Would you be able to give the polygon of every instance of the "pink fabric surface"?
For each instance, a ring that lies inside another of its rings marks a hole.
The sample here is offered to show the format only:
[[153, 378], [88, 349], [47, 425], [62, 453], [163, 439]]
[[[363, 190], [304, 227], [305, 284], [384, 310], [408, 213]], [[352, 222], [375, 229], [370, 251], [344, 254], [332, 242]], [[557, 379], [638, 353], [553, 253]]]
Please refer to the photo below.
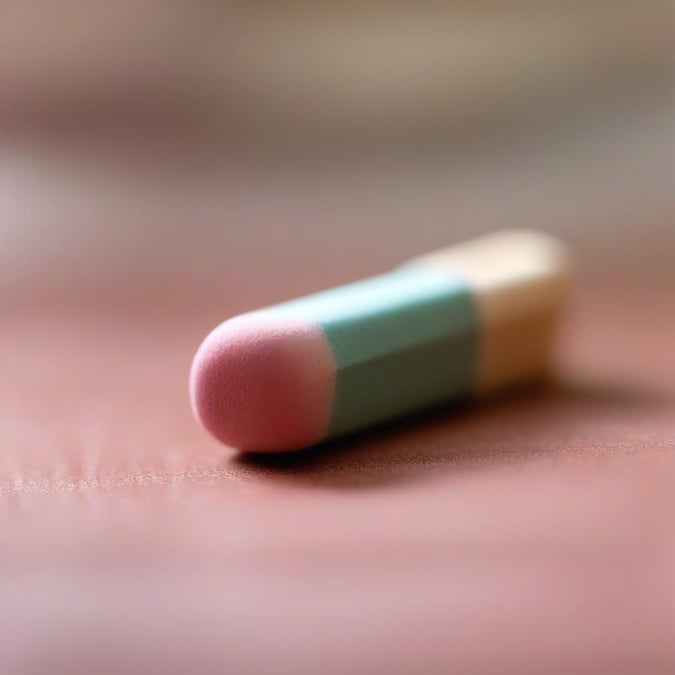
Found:
[[0, 401], [0, 564], [5, 573], [0, 596], [0, 660], [2, 673], [210, 672], [231, 673], [672, 673], [675, 667], [675, 368], [671, 286], [646, 278], [640, 288], [599, 281], [580, 286], [560, 346], [560, 378], [553, 384], [446, 414], [435, 414], [291, 457], [242, 458], [215, 443], [193, 421], [187, 395], [187, 376], [193, 353], [205, 333], [228, 312], [221, 301], [180, 309], [87, 306], [14, 308], [3, 317]]

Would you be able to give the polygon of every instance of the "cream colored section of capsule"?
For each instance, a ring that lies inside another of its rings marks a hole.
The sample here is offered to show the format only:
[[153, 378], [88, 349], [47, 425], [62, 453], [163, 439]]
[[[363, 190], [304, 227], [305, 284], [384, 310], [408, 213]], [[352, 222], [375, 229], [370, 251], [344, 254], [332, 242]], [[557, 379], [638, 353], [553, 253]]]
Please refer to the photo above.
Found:
[[514, 230], [486, 236], [415, 259], [409, 264], [426, 266], [444, 272], [461, 274], [471, 286], [478, 311], [480, 323], [478, 374], [474, 391], [479, 394], [488, 393], [509, 385], [540, 377], [549, 370], [556, 324], [567, 281], [569, 264], [566, 247], [552, 237], [537, 232]]

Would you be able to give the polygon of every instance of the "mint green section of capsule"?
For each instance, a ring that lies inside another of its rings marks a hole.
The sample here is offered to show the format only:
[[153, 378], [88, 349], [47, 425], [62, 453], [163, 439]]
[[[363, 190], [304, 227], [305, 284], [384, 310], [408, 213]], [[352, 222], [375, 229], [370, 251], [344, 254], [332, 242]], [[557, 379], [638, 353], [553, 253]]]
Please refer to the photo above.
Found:
[[316, 294], [275, 307], [272, 311], [283, 311], [315, 321], [321, 326], [332, 348], [337, 368], [333, 413], [326, 438], [332, 438], [358, 430], [466, 395], [471, 391], [477, 365], [478, 321], [469, 286], [461, 279], [419, 268], [401, 268], [390, 273]]

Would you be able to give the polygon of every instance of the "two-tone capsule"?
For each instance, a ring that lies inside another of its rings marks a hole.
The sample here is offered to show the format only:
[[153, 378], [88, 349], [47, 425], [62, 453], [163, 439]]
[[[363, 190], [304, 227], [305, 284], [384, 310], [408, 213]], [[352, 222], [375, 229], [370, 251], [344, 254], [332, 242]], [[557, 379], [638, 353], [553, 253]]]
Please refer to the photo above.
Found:
[[564, 246], [548, 236], [527, 231], [511, 231], [490, 235], [413, 260], [389, 273], [229, 319], [216, 328], [204, 341], [194, 359], [190, 379], [190, 393], [194, 414], [214, 436], [227, 445], [246, 451], [281, 451], [303, 448], [447, 402], [492, 391], [541, 376], [548, 370], [555, 325], [565, 286], [567, 264]]

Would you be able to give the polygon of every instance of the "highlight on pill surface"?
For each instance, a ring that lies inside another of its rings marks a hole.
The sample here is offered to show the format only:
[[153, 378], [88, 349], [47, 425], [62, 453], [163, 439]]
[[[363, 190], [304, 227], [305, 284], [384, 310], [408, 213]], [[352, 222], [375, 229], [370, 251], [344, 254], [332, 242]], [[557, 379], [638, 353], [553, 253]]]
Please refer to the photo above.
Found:
[[565, 247], [549, 236], [530, 231], [509, 231], [486, 236], [417, 258], [388, 273], [226, 320], [208, 335], [195, 355], [190, 375], [190, 394], [193, 412], [204, 427], [220, 441], [238, 450], [266, 452], [300, 449], [435, 406], [472, 396], [484, 394], [543, 375], [549, 368], [556, 323], [566, 284], [568, 263]]

